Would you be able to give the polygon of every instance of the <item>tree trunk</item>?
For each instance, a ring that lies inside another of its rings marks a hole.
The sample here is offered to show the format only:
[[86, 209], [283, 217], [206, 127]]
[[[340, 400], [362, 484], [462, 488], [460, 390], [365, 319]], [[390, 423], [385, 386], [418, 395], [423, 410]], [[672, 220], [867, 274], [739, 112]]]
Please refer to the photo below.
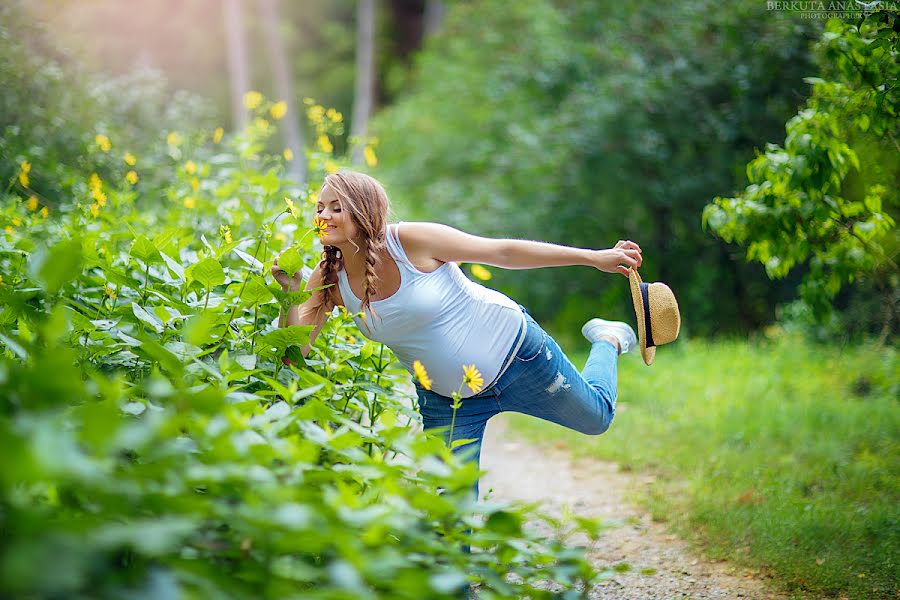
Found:
[[441, 27], [446, 9], [442, 0], [426, 0], [424, 15], [424, 37], [429, 37], [438, 31]]
[[293, 92], [293, 81], [279, 27], [280, 22], [278, 0], [261, 0], [262, 21], [273, 71], [273, 76], [277, 100], [282, 100], [287, 103], [288, 109], [281, 126], [283, 132], [286, 145], [292, 152], [295, 159], [289, 162], [289, 173], [302, 184], [306, 179], [306, 162], [303, 158], [303, 144], [295, 98]]
[[233, 126], [238, 129], [242, 129], [247, 125], [248, 119], [247, 112], [243, 104], [243, 94], [249, 90], [249, 65], [243, 15], [243, 0], [224, 0], [224, 20], [227, 49], [227, 58]]
[[356, 66], [355, 94], [351, 132], [351, 137], [356, 139], [353, 149], [351, 159], [353, 164], [358, 165], [363, 163], [363, 149], [368, 128], [368, 122], [373, 109], [374, 83], [374, 61], [375, 49], [374, 45], [375, 7], [375, 0], [359, 0], [358, 8]]

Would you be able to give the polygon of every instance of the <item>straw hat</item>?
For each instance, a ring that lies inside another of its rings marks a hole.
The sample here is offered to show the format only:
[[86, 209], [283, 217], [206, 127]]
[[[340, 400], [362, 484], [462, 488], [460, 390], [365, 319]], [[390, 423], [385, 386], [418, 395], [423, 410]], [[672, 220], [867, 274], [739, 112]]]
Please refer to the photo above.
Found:
[[632, 298], [637, 319], [639, 342], [641, 353], [645, 363], [649, 366], [653, 363], [657, 346], [675, 341], [679, 333], [681, 321], [677, 302], [671, 289], [665, 284], [660, 282], [644, 283], [635, 268], [631, 268], [628, 272]]

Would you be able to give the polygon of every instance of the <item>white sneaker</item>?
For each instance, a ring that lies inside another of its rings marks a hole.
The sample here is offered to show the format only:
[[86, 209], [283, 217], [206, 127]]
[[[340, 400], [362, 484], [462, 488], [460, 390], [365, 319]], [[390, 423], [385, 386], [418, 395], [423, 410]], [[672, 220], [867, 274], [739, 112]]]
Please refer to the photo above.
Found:
[[604, 336], [612, 336], [618, 341], [619, 347], [619, 354], [623, 354], [628, 352], [638, 345], [637, 337], [631, 326], [624, 322], [614, 321], [609, 321], [598, 318], [595, 318], [588, 321], [582, 328], [582, 334], [591, 343], [598, 341]]

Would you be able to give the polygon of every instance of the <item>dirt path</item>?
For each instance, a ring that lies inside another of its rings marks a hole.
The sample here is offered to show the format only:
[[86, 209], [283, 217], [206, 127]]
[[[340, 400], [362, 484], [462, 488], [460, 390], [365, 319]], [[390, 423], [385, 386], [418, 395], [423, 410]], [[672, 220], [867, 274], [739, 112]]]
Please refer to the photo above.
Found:
[[692, 554], [685, 542], [667, 533], [663, 525], [652, 521], [649, 514], [626, 501], [627, 490], [642, 483], [641, 477], [619, 472], [615, 464], [596, 461], [573, 462], [568, 452], [548, 445], [539, 447], [519, 439], [508, 432], [505, 415], [501, 414], [492, 418], [488, 424], [482, 454], [482, 467], [488, 471], [480, 483], [481, 495], [504, 500], [541, 501], [546, 512], [558, 515], [565, 505], [575, 514], [600, 518], [611, 526], [591, 548], [590, 557], [596, 566], [622, 569], [590, 591], [590, 598], [615, 599], [636, 598], [722, 598], [779, 599], [786, 597], [767, 588], [764, 582], [747, 571], [724, 562], [714, 562]]

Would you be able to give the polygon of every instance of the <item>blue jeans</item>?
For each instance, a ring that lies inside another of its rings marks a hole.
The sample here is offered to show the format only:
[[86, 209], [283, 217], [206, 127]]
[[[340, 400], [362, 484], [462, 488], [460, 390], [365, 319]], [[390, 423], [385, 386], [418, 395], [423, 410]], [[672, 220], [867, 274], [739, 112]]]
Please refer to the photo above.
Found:
[[[453, 452], [462, 458], [479, 464], [483, 436], [487, 422], [494, 414], [510, 411], [531, 415], [591, 435], [601, 434], [608, 429], [614, 417], [617, 394], [617, 366], [618, 352], [615, 345], [607, 341], [594, 342], [584, 369], [580, 373], [552, 337], [544, 331], [523, 306], [519, 305], [526, 318], [525, 338], [507, 370], [488, 388], [473, 396], [463, 399], [456, 415], [452, 440], [475, 439], [472, 443], [457, 447]], [[415, 381], [424, 428], [440, 434], [447, 440], [453, 415], [452, 399], [425, 389]], [[477, 498], [478, 482], [473, 488]]]

